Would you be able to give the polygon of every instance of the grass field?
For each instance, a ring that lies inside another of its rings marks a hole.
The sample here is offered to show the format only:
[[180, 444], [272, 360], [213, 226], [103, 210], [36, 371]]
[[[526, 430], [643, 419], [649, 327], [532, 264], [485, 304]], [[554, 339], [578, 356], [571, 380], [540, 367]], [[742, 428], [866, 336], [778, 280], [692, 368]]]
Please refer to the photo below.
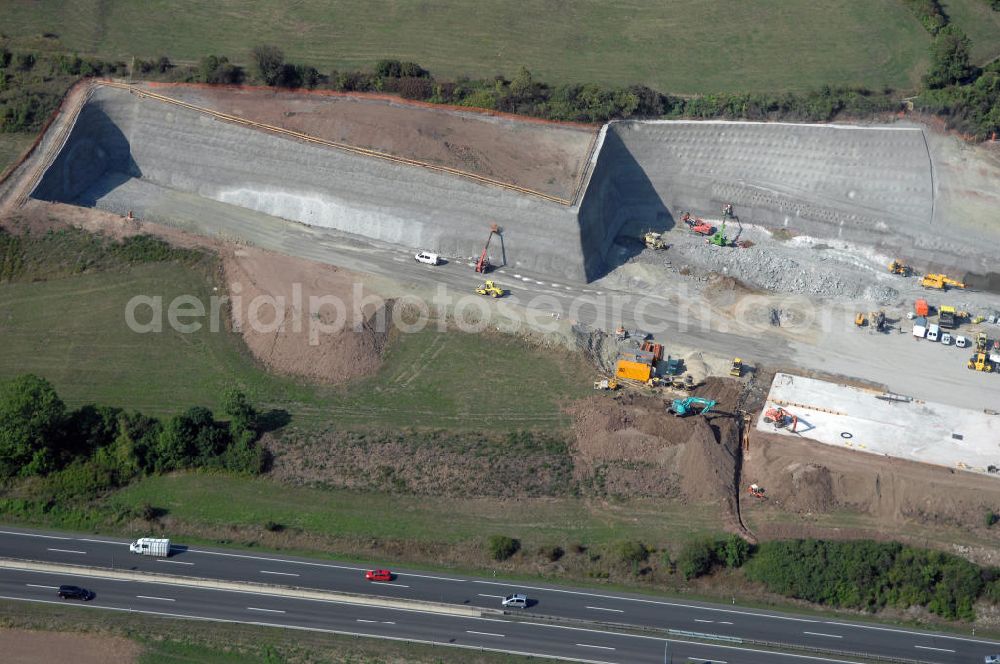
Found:
[[0, 173], [10, 164], [14, 162], [27, 147], [31, 144], [34, 139], [34, 135], [26, 133], [0, 133]]
[[1000, 57], [1000, 11], [993, 11], [984, 0], [941, 0], [941, 4], [950, 18], [952, 23], [960, 27], [969, 36], [973, 43], [972, 54], [974, 61], [981, 64]]
[[148, 504], [167, 509], [170, 516], [183, 524], [221, 528], [238, 525], [256, 528], [269, 521], [324, 537], [389, 539], [435, 544], [479, 540], [491, 533], [507, 533], [535, 546], [548, 543], [600, 545], [624, 539], [639, 539], [651, 544], [673, 544], [718, 530], [718, 511], [710, 507], [694, 507], [651, 500], [635, 500], [619, 504], [573, 498], [525, 500], [465, 499], [379, 494], [292, 487], [265, 479], [246, 479], [193, 473], [147, 477], [109, 497], [108, 506]]
[[[927, 61], [928, 35], [899, 0], [830, 0], [823, 2], [776, 0], [624, 0], [614, 3], [586, 0], [569, 3], [545, 3], [529, 0], [483, 3], [476, 0], [442, 0], [432, 3], [415, 0], [304, 0], [293, 4], [271, 0], [252, 4], [231, 0], [208, 3], [192, 0], [129, 2], [122, 0], [69, 0], [59, 3], [6, 1], [3, 5], [5, 35], [37, 42], [41, 33], [56, 33], [66, 48], [122, 60], [166, 54], [177, 60], [192, 60], [212, 52], [245, 62], [250, 47], [263, 42], [278, 44], [290, 58], [322, 69], [369, 67], [380, 57], [412, 58], [440, 76], [514, 74], [523, 63], [539, 78], [555, 82], [643, 83], [674, 93], [799, 90], [825, 85], [914, 86]], [[979, 0], [952, 0], [957, 4], [972, 4]], [[996, 33], [988, 41], [1000, 43]]]
[[174, 413], [196, 404], [214, 406], [226, 385], [238, 385], [263, 407], [288, 410], [297, 426], [447, 427], [453, 430], [481, 429], [503, 430], [561, 426], [569, 420], [560, 410], [564, 400], [585, 394], [590, 373], [582, 362], [559, 352], [533, 349], [511, 338], [436, 332], [404, 335], [392, 346], [381, 373], [348, 388], [313, 386], [266, 373], [248, 356], [238, 336], [224, 331], [213, 333], [206, 327], [194, 334], [178, 334], [165, 325], [163, 334], [137, 334], [127, 327], [124, 313], [127, 302], [136, 294], [162, 295], [165, 308], [177, 294], [192, 293], [208, 304], [213, 288], [205, 273], [179, 264], [153, 263], [118, 271], [100, 272], [41, 282], [0, 285], [0, 331], [5, 349], [0, 355], [0, 379], [29, 371], [48, 378], [71, 407], [93, 402], [160, 414]]

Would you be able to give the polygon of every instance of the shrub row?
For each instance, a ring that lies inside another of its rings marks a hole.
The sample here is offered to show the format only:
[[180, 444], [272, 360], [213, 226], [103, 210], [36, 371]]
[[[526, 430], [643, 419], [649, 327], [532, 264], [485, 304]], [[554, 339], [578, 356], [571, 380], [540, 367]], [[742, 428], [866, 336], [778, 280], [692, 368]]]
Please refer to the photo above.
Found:
[[903, 0], [905, 4], [910, 10], [920, 21], [924, 28], [934, 36], [949, 23], [949, 19], [938, 1], [939, 0]]

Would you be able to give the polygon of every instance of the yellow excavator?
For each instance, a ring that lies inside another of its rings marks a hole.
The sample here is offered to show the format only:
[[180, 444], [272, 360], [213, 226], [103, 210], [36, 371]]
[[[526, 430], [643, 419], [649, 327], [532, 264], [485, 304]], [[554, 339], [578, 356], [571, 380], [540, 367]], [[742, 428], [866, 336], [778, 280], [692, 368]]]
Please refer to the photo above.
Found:
[[921, 287], [939, 290], [945, 290], [949, 287], [963, 289], [967, 286], [962, 282], [949, 278], [943, 274], [926, 274], [921, 281]]
[[496, 298], [502, 297], [506, 292], [492, 280], [488, 280], [476, 288], [475, 293], [482, 295], [487, 295]]
[[994, 368], [992, 363], [984, 352], [978, 352], [970, 358], [967, 365], [970, 370], [989, 373], [992, 372]]

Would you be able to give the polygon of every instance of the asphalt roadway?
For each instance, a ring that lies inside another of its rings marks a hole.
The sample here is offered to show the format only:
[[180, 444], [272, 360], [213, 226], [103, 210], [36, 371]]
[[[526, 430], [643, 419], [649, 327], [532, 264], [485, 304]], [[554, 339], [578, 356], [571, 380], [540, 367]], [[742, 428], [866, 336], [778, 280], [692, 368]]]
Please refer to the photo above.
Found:
[[[390, 598], [499, 609], [501, 596], [514, 592], [525, 592], [532, 605], [514, 618], [474, 618], [331, 603], [237, 592], [155, 583], [143, 583], [0, 569], [0, 598], [56, 602], [54, 587], [66, 583], [84, 586], [97, 594], [87, 606], [315, 629], [602, 662], [663, 662], [664, 644], [669, 642], [675, 662], [774, 662], [804, 658], [761, 651], [754, 645], [705, 645], [681, 636], [664, 640], [662, 633], [642, 636], [610, 632], [607, 623], [708, 634], [944, 664], [979, 662], [988, 654], [1000, 653], [1000, 641], [747, 608], [735, 605], [717, 605], [644, 595], [572, 588], [446, 573], [427, 573], [391, 567], [396, 575], [391, 583], [371, 583], [363, 578], [364, 567], [345, 563], [245, 551], [174, 545], [169, 559], [130, 555], [125, 540], [3, 527], [0, 531], [0, 557], [189, 577], [279, 585]], [[552, 623], [551, 617], [574, 622]]]

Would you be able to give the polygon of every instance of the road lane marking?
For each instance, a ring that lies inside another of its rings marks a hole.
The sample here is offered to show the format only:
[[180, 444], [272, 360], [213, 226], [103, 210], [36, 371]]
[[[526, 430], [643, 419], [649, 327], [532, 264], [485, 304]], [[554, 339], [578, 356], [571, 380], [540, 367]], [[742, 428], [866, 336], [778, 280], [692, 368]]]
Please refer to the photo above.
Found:
[[177, 601], [172, 598], [167, 598], [152, 596], [146, 596], [138, 595], [137, 598], [143, 599], [163, 601], [167, 601], [172, 602]]
[[30, 537], [59, 540], [70, 540], [74, 538], [69, 537], [55, 536], [31, 533], [25, 533], [10, 531], [0, 530], [0, 534], [1, 534]]
[[593, 606], [585, 606], [586, 609], [602, 611], [620, 613], [624, 613], [624, 610], [618, 609], [609, 608]]
[[404, 576], [411, 577], [453, 582], [466, 582], [466, 579], [459, 579], [429, 575], [418, 574], [412, 573], [398, 573], [397, 576], [404, 577]]
[[[740, 615], [816, 624], [824, 623], [825, 621], [787, 616], [770, 614], [716, 607], [695, 605], [673, 602], [610, 595], [573, 590], [562, 589], [547, 587], [519, 586], [520, 589], [607, 599], [615, 601], [624, 601], [661, 606], [665, 606]], [[498, 582], [482, 580], [471, 580], [471, 583], [510, 587], [511, 583]], [[835, 624], [827, 622], [826, 624]]]
[[810, 635], [833, 638], [839, 638], [837, 639], [843, 638], [843, 636], [823, 633], [811, 632], [809, 631], [805, 631], [802, 633]]
[[183, 561], [168, 560], [160, 558], [155, 558], [156, 562], [174, 564], [189, 565], [193, 565], [196, 563]]
[[694, 619], [695, 622], [704, 623], [714, 623], [714, 621], [710, 620], [698, 619]]
[[496, 637], [505, 637], [505, 634], [494, 633], [482, 632], [470, 630], [466, 630], [467, 633], [472, 634], [485, 636]]
[[477, 595], [481, 597], [504, 599], [502, 595], [498, 595], [482, 594], [481, 593]]
[[921, 646], [917, 645], [915, 648], [919, 649], [935, 651], [946, 652], [952, 653], [956, 652], [955, 650], [942, 648], [925, 646]]
[[687, 660], [697, 662], [700, 664], [728, 664], [727, 661], [723, 660], [706, 659], [699, 657], [688, 657]]
[[361, 619], [356, 619], [357, 622], [366, 623], [377, 623], [380, 621], [375, 620]]
[[57, 552], [77, 554], [86, 554], [86, 551], [72, 550], [61, 549], [53, 548], [47, 548], [48, 551]]
[[83, 538], [76, 538], [80, 541], [94, 543], [109, 544], [113, 545], [124, 546], [128, 544], [124, 542], [119, 542], [107, 540], [103, 540]]
[[247, 611], [253, 611], [273, 613], [283, 614], [287, 612], [283, 610], [278, 610], [262, 608], [252, 607], [247, 607]]
[[37, 588], [48, 589], [54, 589], [58, 590], [59, 586], [54, 586], [35, 584], [28, 583], [26, 586]]
[[597, 645], [577, 643], [576, 646], [590, 648], [606, 650], [614, 651], [617, 648], [611, 647]]
[[187, 553], [192, 554], [213, 555], [220, 556], [281, 563], [348, 570], [357, 571], [365, 571], [370, 568], [320, 563], [287, 559], [282, 559], [260, 556], [203, 550], [192, 549], [188, 549]]
[[389, 582], [384, 582], [372, 581], [371, 584], [376, 585], [383, 585], [392, 587], [407, 588], [411, 587], [408, 585]]
[[277, 575], [286, 576], [299, 577], [300, 575], [296, 573], [292, 573], [273, 571], [262, 570], [258, 573], [264, 574]]
[[396, 624], [395, 621], [382, 621], [382, 624], [394, 625]]
[[733, 622], [727, 621], [719, 621], [718, 620], [719, 624], [729, 625], [733, 625]]
[[912, 635], [926, 638], [931, 637], [938, 639], [943, 639], [958, 640], [973, 643], [978, 643], [993, 646], [1000, 645], [997, 641], [979, 639], [936, 633], [923, 632], [870, 625], [845, 623], [831, 621], [827, 621], [825, 624], [842, 627], [883, 631]]

